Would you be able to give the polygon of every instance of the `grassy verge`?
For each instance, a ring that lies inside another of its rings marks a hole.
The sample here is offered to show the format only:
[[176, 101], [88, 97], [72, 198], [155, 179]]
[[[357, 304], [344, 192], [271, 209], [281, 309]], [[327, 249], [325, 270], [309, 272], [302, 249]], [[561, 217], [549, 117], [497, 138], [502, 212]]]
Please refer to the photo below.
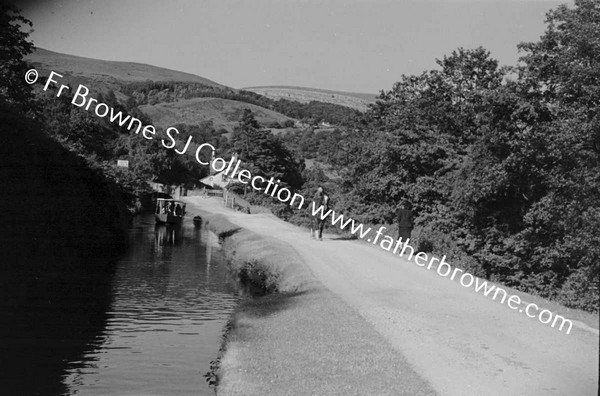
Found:
[[[296, 293], [305, 292], [315, 280], [302, 264], [301, 259], [291, 246], [272, 240], [268, 241], [263, 237], [235, 225], [222, 215], [196, 210], [205, 226], [219, 237], [220, 241], [229, 260], [229, 269], [244, 294], [253, 297], [277, 294], [276, 297], [269, 297], [268, 301], [276, 301], [281, 304], [285, 300], [284, 293]], [[223, 375], [222, 362], [232, 338], [240, 332], [239, 317], [242, 313], [252, 309], [246, 302], [237, 311], [225, 327], [218, 357], [211, 362], [211, 370], [204, 375], [211, 386], [218, 387]], [[273, 308], [272, 304], [267, 304], [261, 308], [267, 307]], [[263, 305], [266, 300], [260, 300]], [[232, 353], [230, 349], [228, 356]]]
[[230, 268], [242, 286], [252, 295], [261, 295], [277, 292], [286, 293], [307, 291], [316, 280], [305, 266], [296, 251], [289, 245], [274, 239], [270, 239], [256, 234], [231, 223], [225, 216], [196, 210], [202, 218], [205, 225], [218, 236], [230, 263]]

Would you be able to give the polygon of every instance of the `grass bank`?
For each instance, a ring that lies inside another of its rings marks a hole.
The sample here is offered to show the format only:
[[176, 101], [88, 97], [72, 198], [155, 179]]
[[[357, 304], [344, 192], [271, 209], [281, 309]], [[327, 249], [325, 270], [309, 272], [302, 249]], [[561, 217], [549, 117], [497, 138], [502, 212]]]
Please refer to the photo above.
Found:
[[218, 236], [230, 263], [230, 269], [238, 278], [240, 285], [246, 288], [250, 295], [263, 295], [276, 292], [285, 293], [303, 292], [314, 286], [316, 281], [295, 250], [288, 244], [253, 233], [234, 224], [221, 214], [213, 214], [196, 209], [194, 213], [198, 213], [202, 218], [206, 227]]

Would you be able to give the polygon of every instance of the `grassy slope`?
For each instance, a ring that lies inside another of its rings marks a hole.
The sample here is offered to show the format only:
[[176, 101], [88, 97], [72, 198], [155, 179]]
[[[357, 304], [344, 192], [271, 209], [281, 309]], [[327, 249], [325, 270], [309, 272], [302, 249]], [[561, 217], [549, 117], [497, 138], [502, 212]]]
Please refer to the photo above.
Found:
[[254, 87], [244, 88], [244, 90], [254, 92], [276, 100], [283, 99], [294, 100], [303, 103], [307, 103], [311, 101], [318, 101], [336, 104], [348, 107], [362, 111], [366, 110], [368, 104], [374, 103], [376, 95], [370, 94], [334, 91], [310, 88], [283, 86], [265, 86], [263, 87]]
[[146, 105], [140, 106], [140, 109], [151, 118], [156, 126], [165, 127], [171, 126], [178, 123], [191, 124], [196, 124], [202, 121], [212, 120], [216, 129], [222, 127], [231, 131], [235, 125], [237, 125], [245, 108], [251, 109], [255, 115], [256, 118], [261, 125], [266, 125], [274, 121], [283, 122], [291, 118], [271, 110], [251, 104], [224, 99], [216, 98], [194, 98], [171, 103], [159, 103], [155, 105]]
[[39, 48], [32, 54], [27, 56], [26, 60], [31, 63], [42, 66], [43, 68], [53, 70], [59, 73], [63, 72], [75, 76], [81, 76], [93, 79], [104, 80], [117, 80], [125, 82], [134, 82], [150, 80], [155, 81], [177, 81], [196, 82], [218, 87], [224, 87], [224, 86], [205, 78], [192, 74], [144, 64], [129, 62], [108, 61], [82, 57], [54, 52]]

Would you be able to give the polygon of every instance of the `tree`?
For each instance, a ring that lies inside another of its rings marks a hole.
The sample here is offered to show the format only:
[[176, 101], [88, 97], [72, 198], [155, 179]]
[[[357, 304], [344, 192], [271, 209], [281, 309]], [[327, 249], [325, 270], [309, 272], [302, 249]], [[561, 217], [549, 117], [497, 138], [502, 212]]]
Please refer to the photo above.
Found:
[[258, 137], [265, 134], [265, 131], [261, 131], [258, 122], [250, 109], [244, 109], [244, 111], [238, 126], [234, 130], [232, 140], [234, 145], [233, 148], [244, 158], [248, 158], [250, 154], [251, 146]]
[[275, 136], [267, 129], [261, 129], [251, 110], [245, 109], [239, 124], [234, 130], [232, 137], [232, 144], [233, 150], [239, 154], [241, 159], [247, 164], [247, 168], [254, 174], [264, 176], [268, 179], [272, 177], [281, 185], [286, 185], [294, 189], [299, 189], [303, 182], [301, 174], [302, 168], [299, 161], [295, 158], [293, 154], [283, 143], [281, 139]]
[[525, 52], [519, 72], [522, 95], [531, 103], [539, 122], [531, 126], [532, 133], [543, 138], [543, 151], [529, 167], [542, 170], [545, 193], [524, 216], [525, 227], [517, 236], [516, 241], [528, 254], [522, 255], [526, 271], [542, 277], [542, 293], [551, 295], [571, 306], [597, 311], [600, 263], [600, 164], [600, 39], [600, 4], [592, 0], [576, 0], [573, 9], [563, 5], [547, 14], [547, 30], [538, 43], [522, 43], [519, 48]]
[[349, 151], [355, 153], [350, 166], [351, 194], [357, 195], [356, 200], [367, 206], [377, 203], [379, 210], [369, 210], [367, 221], [393, 223], [397, 204], [404, 199], [409, 199], [420, 214], [438, 213], [438, 205], [450, 205], [453, 179], [470, 153], [470, 149], [481, 136], [481, 130], [476, 121], [487, 93], [498, 88], [502, 81], [502, 72], [488, 51], [480, 47], [472, 50], [460, 48], [437, 62], [441, 69], [427, 71], [417, 76], [404, 76], [388, 92], [382, 92], [377, 102], [365, 115], [358, 137], [350, 140], [355, 148]]
[[600, 53], [600, 4], [593, 0], [576, 0], [574, 9], [569, 8], [565, 5], [561, 5], [555, 10], [551, 10], [547, 15], [546, 22], [548, 26], [545, 33], [538, 42], [521, 43], [518, 48], [526, 53], [521, 59], [522, 64], [519, 70], [521, 79], [531, 91], [530, 94], [536, 95], [546, 103], [559, 102], [564, 105], [569, 104], [575, 104], [579, 106], [589, 106], [588, 115], [596, 113], [600, 91], [600, 65], [599, 61]]
[[474, 123], [480, 135], [468, 153], [456, 179], [452, 204], [474, 247], [472, 251], [488, 277], [512, 286], [558, 300], [573, 307], [597, 310], [600, 239], [598, 232], [600, 228], [600, 171], [598, 126], [599, 106], [600, 15], [598, 4], [590, 1], [578, 1], [572, 9], [562, 6], [548, 13], [548, 29], [538, 42], [519, 45], [525, 53], [518, 69], [518, 80], [485, 92]]
[[420, 229], [413, 243], [447, 256], [449, 260], [476, 275], [560, 301], [572, 307], [597, 311], [600, 264], [600, 42], [600, 3], [590, 0], [577, 0], [574, 7], [561, 6], [548, 13], [548, 29], [538, 42], [520, 44], [523, 56], [516, 68], [500, 67], [484, 48], [466, 50], [461, 48], [437, 61], [440, 68], [414, 76], [404, 76], [388, 91], [384, 91], [361, 120], [343, 132], [337, 143], [323, 153], [340, 168], [344, 179], [340, 184], [345, 199], [337, 201], [357, 219], [374, 223], [392, 223], [397, 202], [408, 197], [418, 214], [416, 222]]
[[24, 56], [33, 52], [33, 43], [27, 39], [31, 31], [27, 32], [21, 30], [27, 26], [32, 27], [32, 23], [28, 20], [20, 15], [18, 9], [10, 5], [0, 5], [0, 101], [6, 102], [22, 111], [31, 109], [33, 96], [31, 86], [24, 81], [25, 74], [28, 69], [28, 65], [23, 59]]

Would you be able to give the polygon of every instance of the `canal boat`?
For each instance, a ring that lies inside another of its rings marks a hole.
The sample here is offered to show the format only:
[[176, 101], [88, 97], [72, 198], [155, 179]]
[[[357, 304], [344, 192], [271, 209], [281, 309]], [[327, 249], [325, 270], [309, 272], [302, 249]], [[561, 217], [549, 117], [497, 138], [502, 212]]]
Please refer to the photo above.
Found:
[[156, 223], [177, 224], [181, 224], [185, 214], [186, 203], [178, 200], [165, 198], [156, 198], [155, 215]]

